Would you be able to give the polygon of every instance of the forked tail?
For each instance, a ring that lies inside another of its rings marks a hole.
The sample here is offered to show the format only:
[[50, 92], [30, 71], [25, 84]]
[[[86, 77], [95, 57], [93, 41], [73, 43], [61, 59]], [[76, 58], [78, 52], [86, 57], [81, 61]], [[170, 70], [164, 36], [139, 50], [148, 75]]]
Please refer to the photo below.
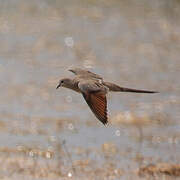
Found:
[[103, 84], [109, 88], [109, 91], [120, 92], [127, 92], [142, 93], [159, 93], [157, 91], [153, 91], [143, 90], [133, 89], [122, 87], [119, 86], [113, 83], [107, 82], [103, 82]]

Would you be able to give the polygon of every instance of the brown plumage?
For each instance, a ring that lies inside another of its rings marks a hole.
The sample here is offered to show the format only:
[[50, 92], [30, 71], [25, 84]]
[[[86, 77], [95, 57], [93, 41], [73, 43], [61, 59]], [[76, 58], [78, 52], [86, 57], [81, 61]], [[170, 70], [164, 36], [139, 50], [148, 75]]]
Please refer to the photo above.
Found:
[[91, 93], [83, 93], [83, 96], [85, 99], [90, 108], [97, 118], [104, 124], [108, 123], [107, 122], [107, 104], [106, 95], [100, 92], [95, 92]]
[[108, 120], [107, 113], [107, 104], [106, 95], [109, 91], [120, 92], [125, 92], [146, 93], [158, 93], [154, 91], [140, 90], [127, 88], [121, 87], [113, 83], [108, 82], [104, 82], [102, 77], [96, 74], [89, 71], [78, 68], [74, 68], [76, 69], [70, 69], [69, 71], [73, 72], [76, 75], [74, 79], [68, 78], [64, 78], [60, 80], [58, 85], [57, 88], [62, 87], [60, 86], [71, 89], [77, 92], [82, 94], [87, 103], [94, 114], [104, 125], [107, 124]]

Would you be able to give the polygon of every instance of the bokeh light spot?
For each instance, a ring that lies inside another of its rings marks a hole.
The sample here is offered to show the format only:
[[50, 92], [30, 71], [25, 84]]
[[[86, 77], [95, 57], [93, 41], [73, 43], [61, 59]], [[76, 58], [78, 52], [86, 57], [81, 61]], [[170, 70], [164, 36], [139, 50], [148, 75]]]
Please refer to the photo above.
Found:
[[120, 136], [121, 134], [120, 130], [116, 130], [115, 133], [116, 136]]
[[66, 102], [69, 103], [73, 102], [72, 101], [72, 98], [69, 94], [66, 98]]
[[74, 41], [72, 37], [66, 37], [64, 40], [64, 41], [66, 45], [66, 46], [71, 47], [75, 46], [74, 45]]
[[68, 174], [68, 177], [72, 177], [72, 173], [70, 171]]
[[68, 123], [68, 128], [69, 130], [73, 130], [74, 128], [73, 124], [71, 122], [69, 125]]

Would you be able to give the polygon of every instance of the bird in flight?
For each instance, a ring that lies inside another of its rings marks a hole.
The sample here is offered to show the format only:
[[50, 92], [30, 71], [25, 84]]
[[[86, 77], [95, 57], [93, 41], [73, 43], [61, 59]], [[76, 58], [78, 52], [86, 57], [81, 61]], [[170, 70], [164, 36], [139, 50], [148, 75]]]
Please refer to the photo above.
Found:
[[64, 78], [60, 80], [58, 86], [55, 88], [58, 89], [59, 87], [63, 87], [68, 88], [82, 94], [85, 100], [94, 114], [104, 125], [107, 124], [108, 120], [107, 111], [107, 102], [106, 95], [109, 91], [116, 92], [124, 92], [145, 93], [158, 93], [155, 91], [140, 90], [121, 87], [113, 83], [104, 81], [102, 77], [96, 74], [89, 71], [78, 68], [73, 68], [75, 69], [70, 69], [68, 70], [75, 74], [75, 78]]

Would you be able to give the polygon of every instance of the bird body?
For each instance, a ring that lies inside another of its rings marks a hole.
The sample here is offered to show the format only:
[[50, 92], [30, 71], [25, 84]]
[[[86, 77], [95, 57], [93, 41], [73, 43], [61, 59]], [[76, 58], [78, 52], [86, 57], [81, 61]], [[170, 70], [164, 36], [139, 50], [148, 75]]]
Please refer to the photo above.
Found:
[[87, 103], [94, 114], [103, 124], [107, 124], [108, 120], [107, 115], [107, 102], [106, 95], [109, 91], [120, 92], [125, 92], [146, 93], [157, 93], [154, 91], [140, 90], [127, 88], [121, 87], [113, 83], [109, 82], [105, 82], [102, 77], [96, 74], [89, 71], [78, 68], [74, 68], [76, 69], [70, 69], [69, 71], [73, 72], [76, 76], [73, 78], [64, 78], [60, 80], [58, 85], [57, 88], [62, 87], [68, 88], [82, 94]]

